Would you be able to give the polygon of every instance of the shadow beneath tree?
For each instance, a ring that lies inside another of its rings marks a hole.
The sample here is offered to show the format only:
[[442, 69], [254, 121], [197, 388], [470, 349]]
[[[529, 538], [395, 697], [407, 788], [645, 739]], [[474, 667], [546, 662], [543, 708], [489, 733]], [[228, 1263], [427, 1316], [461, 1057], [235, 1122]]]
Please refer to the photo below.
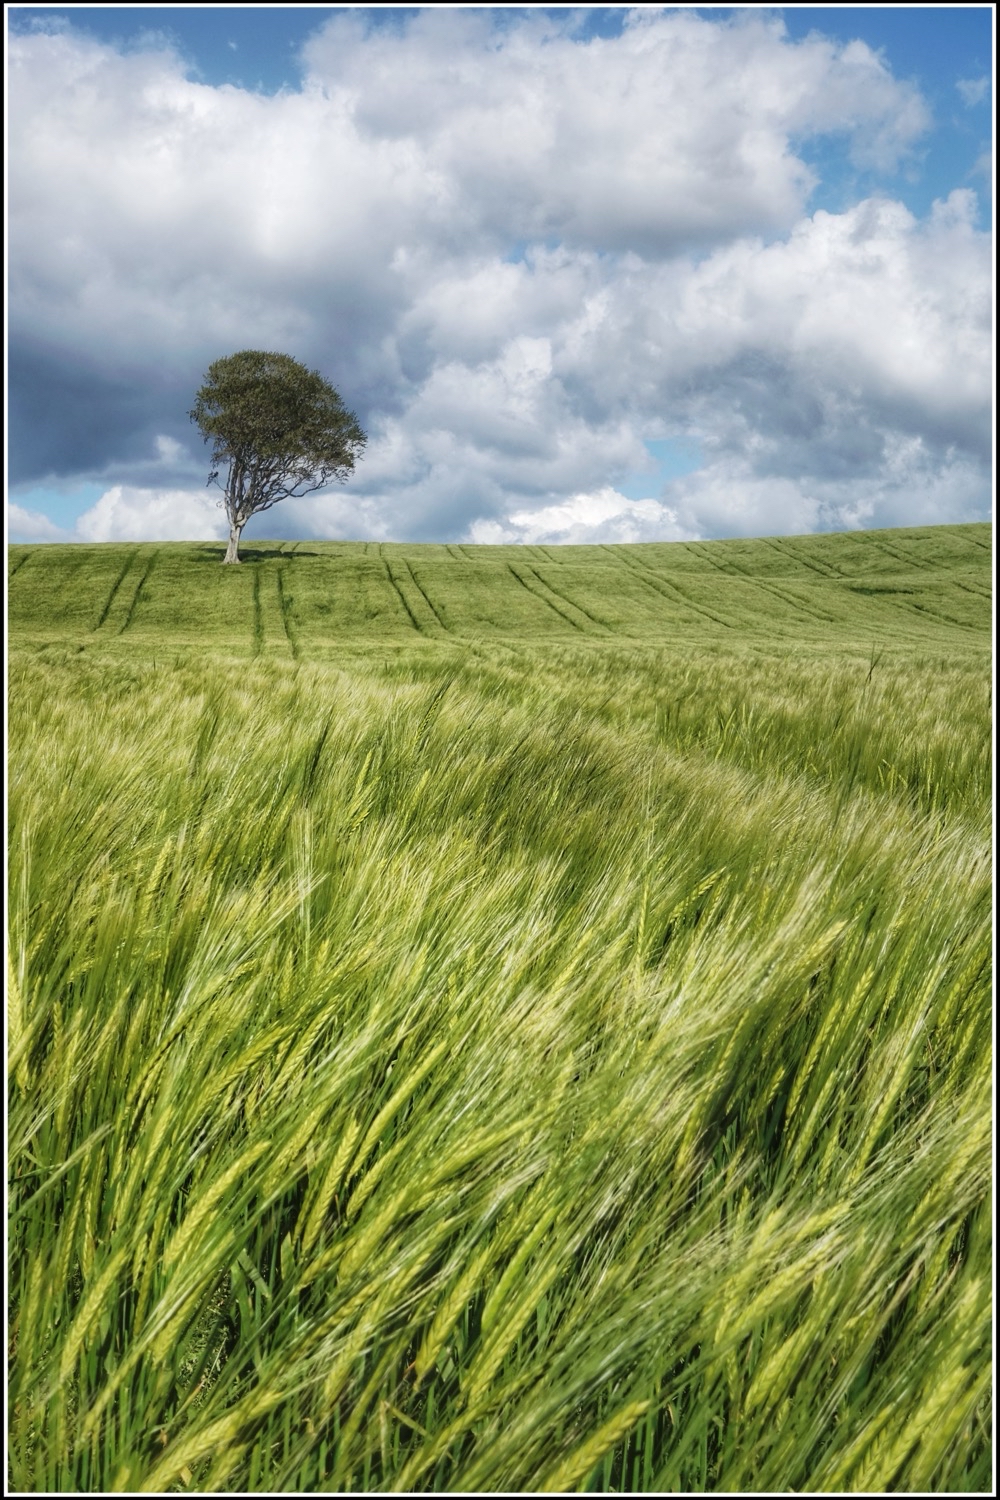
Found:
[[[284, 550], [280, 544], [255, 546], [240, 544], [240, 564], [268, 562], [277, 559], [290, 562], [302, 557], [318, 557], [323, 554], [312, 550]], [[203, 563], [221, 564], [226, 552], [226, 543], [202, 544], [197, 548], [195, 561]]]

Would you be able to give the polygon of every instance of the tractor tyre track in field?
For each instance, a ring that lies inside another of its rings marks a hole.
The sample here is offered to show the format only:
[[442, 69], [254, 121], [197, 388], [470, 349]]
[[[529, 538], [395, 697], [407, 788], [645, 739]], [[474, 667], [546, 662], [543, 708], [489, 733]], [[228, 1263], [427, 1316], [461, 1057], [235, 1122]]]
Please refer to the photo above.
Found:
[[527, 583], [523, 577], [515, 570], [512, 564], [508, 563], [507, 566], [509, 571], [518, 583], [531, 595], [545, 604], [562, 619], [578, 632], [585, 633], [584, 628], [570, 617], [551, 600]]
[[420, 634], [424, 633], [412, 610], [410, 605], [392, 572], [388, 561], [382, 556], [383, 565], [390, 584], [400, 601], [413, 628]]
[[836, 617], [808, 607], [791, 595], [783, 592], [779, 586], [762, 579], [731, 561], [725, 565], [708, 555], [701, 544], [690, 543], [686, 546], [694, 555], [702, 557], [725, 576], [741, 578], [770, 594], [795, 612], [820, 623], [827, 624], [836, 623]]
[[405, 560], [405, 566], [415, 588], [426, 604], [429, 611], [442, 630], [446, 633], [450, 633], [450, 630], [436, 608], [431, 601], [426, 591], [417, 579], [411, 563]]
[[842, 579], [847, 576], [840, 570], [827, 563], [820, 564], [813, 560], [808, 560], [799, 556], [775, 539], [769, 538], [763, 540], [782, 557], [816, 573], [821, 577]]
[[627, 561], [606, 541], [598, 541], [598, 546], [600, 546], [601, 552], [606, 552], [610, 557], [617, 567], [624, 567], [626, 572], [631, 574], [631, 568]]
[[[762, 589], [808, 617], [824, 624], [839, 624], [838, 616], [823, 611], [821, 607], [811, 600], [808, 605], [804, 603], [778, 584], [756, 580]], [[810, 579], [803, 579], [802, 584], [809, 587]]]
[[[602, 548], [610, 553], [627, 574], [660, 598], [675, 605], [679, 602], [653, 577], [646, 576], [646, 564], [641, 564], [615, 552], [613, 548], [607, 544], [600, 544]], [[689, 606], [697, 613], [703, 612], [695, 610], [694, 606]]]
[[951, 625], [959, 629], [973, 631], [976, 635], [980, 634], [976, 627], [953, 617], [928, 605], [904, 600], [896, 600], [891, 598], [886, 601], [905, 609], [909, 609]]
[[727, 629], [737, 629], [731, 623], [714, 614], [689, 597], [675, 584], [659, 577], [645, 564], [623, 558], [626, 568], [652, 588], [669, 602], [676, 604], [678, 599], [691, 611], [718, 624]]
[[963, 591], [972, 595], [980, 599], [991, 600], [993, 596], [992, 591], [985, 589], [978, 588], [972, 585], [964, 583], [956, 579], [952, 579], [953, 584]]
[[753, 577], [733, 562], [723, 563], [708, 554], [699, 543], [690, 542], [685, 545], [687, 551], [709, 563], [712, 567], [726, 576]]
[[573, 600], [561, 590], [553, 585], [536, 569], [528, 569], [542, 585], [569, 607], [576, 610], [594, 625], [605, 631], [613, 633], [612, 627]]
[[877, 550], [903, 564], [907, 569], [914, 568], [924, 568], [935, 566], [923, 560], [908, 557], [890, 544], [879, 538], [867, 538]]
[[672, 589], [685, 604], [698, 613], [727, 629], [732, 630], [740, 629], [739, 627], [715, 614], [696, 601], [677, 584], [667, 580], [660, 580], [667, 588]]
[[876, 590], [868, 594], [868, 598], [885, 604], [891, 608], [912, 612], [938, 620], [963, 630], [969, 630], [978, 634], [977, 628], [935, 609], [931, 606], [901, 598], [887, 591]]
[[116, 634], [124, 634], [130, 627], [142, 591], [155, 567], [159, 553], [159, 548], [151, 554], [139, 580], [130, 602], [124, 619]]
[[99, 630], [106, 621], [119, 590], [125, 578], [129, 572], [135, 559], [135, 553], [127, 555], [126, 560], [112, 586], [94, 626], [91, 627], [93, 632]]
[[292, 658], [297, 661], [300, 655], [298, 643], [291, 616], [291, 601], [285, 594], [283, 577], [284, 569], [279, 567], [276, 577], [278, 600], [284, 632], [288, 643]]
[[807, 606], [793, 596], [784, 592], [779, 586], [758, 579], [752, 580], [762, 590], [793, 609], [796, 613], [823, 624], [838, 624], [837, 616], [822, 612], [814, 607]]
[[255, 569], [253, 581], [253, 634], [251, 656], [256, 657], [262, 656], [264, 649], [264, 637], [263, 618], [260, 587], [260, 572]]
[[8, 572], [8, 584], [10, 584], [17, 575], [35, 554], [29, 551], [22, 557], [15, 562]]
[[[868, 535], [864, 539], [864, 545], [873, 547], [908, 570], [937, 571], [939, 566], [933, 562], [906, 554], [881, 538]], [[894, 598], [887, 592], [877, 591], [870, 596], [897, 607], [912, 610], [966, 630], [975, 630], [976, 628], [928, 605]], [[949, 578], [950, 584], [977, 597], [991, 599], [991, 593], [980, 594], [976, 589], [953, 578]], [[974, 542], [978, 547], [983, 544]]]
[[[935, 569], [934, 563], [909, 557], [891, 544], [879, 538], [867, 538], [882, 552], [908, 568]], [[913, 603], [910, 607], [965, 629], [975, 628], [927, 605]], [[967, 592], [975, 593], [976, 591], [954, 579], [948, 581]], [[979, 597], [991, 597], [989, 595]]]

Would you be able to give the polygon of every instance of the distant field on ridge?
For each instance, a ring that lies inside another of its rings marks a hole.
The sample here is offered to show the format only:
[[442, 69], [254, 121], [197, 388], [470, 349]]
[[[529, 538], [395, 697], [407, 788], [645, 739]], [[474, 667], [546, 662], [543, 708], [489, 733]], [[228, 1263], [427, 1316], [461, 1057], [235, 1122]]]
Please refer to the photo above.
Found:
[[206, 544], [122, 544], [10, 547], [10, 631], [15, 639], [75, 638], [89, 645], [184, 638], [234, 654], [320, 658], [346, 639], [356, 644], [476, 641], [713, 642], [724, 648], [739, 647], [749, 638], [791, 648], [876, 640], [927, 646], [945, 634], [957, 646], [983, 639], [989, 623], [991, 528], [984, 524], [759, 540], [607, 546], [520, 547], [245, 541], [239, 568], [220, 568], [221, 546]]

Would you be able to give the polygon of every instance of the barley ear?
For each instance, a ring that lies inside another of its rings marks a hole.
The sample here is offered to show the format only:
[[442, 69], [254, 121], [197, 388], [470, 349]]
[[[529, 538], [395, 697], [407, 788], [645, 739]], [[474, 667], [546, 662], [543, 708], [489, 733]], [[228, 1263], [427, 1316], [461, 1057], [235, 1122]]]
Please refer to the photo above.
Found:
[[21, 989], [8, 945], [7, 956], [8, 990], [7, 995], [8, 1049], [8, 1072], [13, 1068], [17, 1085], [23, 1092], [30, 1086], [30, 1076], [27, 1055], [28, 1036]]

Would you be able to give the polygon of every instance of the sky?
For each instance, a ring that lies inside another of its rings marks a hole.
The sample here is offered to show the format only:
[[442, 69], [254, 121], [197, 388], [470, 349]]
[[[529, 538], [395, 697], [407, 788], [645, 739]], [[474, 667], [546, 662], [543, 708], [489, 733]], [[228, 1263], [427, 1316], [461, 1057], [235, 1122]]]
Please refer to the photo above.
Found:
[[346, 485], [279, 505], [251, 522], [246, 536], [445, 542], [619, 542], [791, 534], [984, 520], [991, 516], [993, 7], [777, 7], [7, 6], [7, 13], [8, 205], [8, 536], [11, 541], [203, 540], [227, 534], [204, 443], [187, 415], [210, 362], [244, 348], [286, 352], [330, 380], [369, 435], [365, 456]]

